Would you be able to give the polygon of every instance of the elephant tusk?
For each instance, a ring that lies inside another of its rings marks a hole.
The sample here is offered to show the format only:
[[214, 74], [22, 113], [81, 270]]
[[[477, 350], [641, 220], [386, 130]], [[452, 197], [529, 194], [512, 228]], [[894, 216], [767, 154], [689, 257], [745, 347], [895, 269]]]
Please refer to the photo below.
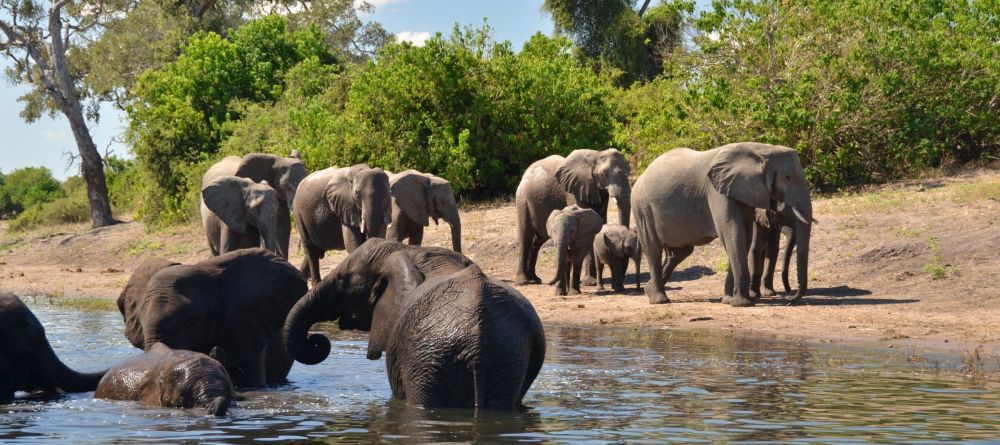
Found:
[[799, 221], [806, 225], [810, 225], [810, 222], [799, 212], [797, 208], [793, 206], [792, 210], [796, 217]]

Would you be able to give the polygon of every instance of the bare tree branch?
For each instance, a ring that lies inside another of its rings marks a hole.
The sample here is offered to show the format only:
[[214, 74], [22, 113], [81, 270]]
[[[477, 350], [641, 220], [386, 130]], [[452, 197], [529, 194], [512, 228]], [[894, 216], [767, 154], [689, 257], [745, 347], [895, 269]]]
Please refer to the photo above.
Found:
[[642, 17], [647, 9], [651, 1], [652, 0], [644, 0], [644, 2], [640, 8], [638, 12], [638, 16]]

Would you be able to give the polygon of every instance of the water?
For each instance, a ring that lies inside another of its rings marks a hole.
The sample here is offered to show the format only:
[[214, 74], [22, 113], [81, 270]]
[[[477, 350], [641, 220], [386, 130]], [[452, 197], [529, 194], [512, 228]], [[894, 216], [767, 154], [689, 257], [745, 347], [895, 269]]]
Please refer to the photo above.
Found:
[[[62, 441], [67, 443], [148, 442], [254, 442], [322, 440], [353, 443], [388, 442], [555, 442], [572, 443], [755, 442], [875, 442], [1000, 441], [1000, 393], [956, 376], [959, 358], [944, 356], [909, 364], [906, 354], [694, 332], [615, 328], [547, 327], [546, 332], [549, 344], [545, 366], [526, 398], [528, 413], [486, 413], [474, 418], [471, 411], [414, 409], [391, 401], [383, 361], [365, 360], [366, 333], [335, 332], [332, 356], [318, 366], [295, 365], [290, 375], [291, 385], [246, 393], [227, 418], [215, 419], [196, 412], [145, 407], [134, 403], [94, 400], [91, 393], [70, 395], [54, 402], [21, 402], [0, 408], [0, 442]], [[117, 313], [80, 312], [37, 305], [33, 306], [59, 356], [77, 370], [96, 370], [138, 353], [122, 336], [122, 321]]]

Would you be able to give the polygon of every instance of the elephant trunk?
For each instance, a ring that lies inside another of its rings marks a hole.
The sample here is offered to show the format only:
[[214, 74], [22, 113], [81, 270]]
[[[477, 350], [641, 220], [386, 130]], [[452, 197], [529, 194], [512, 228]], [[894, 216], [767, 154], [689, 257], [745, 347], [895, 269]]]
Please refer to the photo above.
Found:
[[796, 262], [798, 282], [798, 288], [794, 297], [790, 300], [789, 304], [796, 302], [803, 297], [808, 288], [808, 265], [809, 247], [811, 232], [811, 226], [800, 221], [796, 221], [795, 233]]
[[283, 337], [286, 349], [294, 359], [304, 364], [313, 365], [322, 362], [329, 354], [331, 347], [330, 341], [325, 335], [318, 333], [308, 333], [309, 328], [314, 324], [319, 322], [333, 320], [339, 317], [339, 313], [335, 310], [334, 299], [329, 296], [330, 292], [324, 292], [325, 285], [321, 284], [311, 290], [295, 304], [287, 316], [283, 330]]
[[457, 210], [453, 215], [447, 215], [445, 219], [451, 227], [451, 234], [453, 249], [456, 252], [461, 253], [461, 234], [462, 232], [461, 223]]
[[48, 355], [49, 367], [52, 371], [53, 375], [58, 387], [64, 391], [69, 393], [94, 391], [103, 377], [107, 372], [106, 370], [90, 373], [84, 373], [78, 372], [70, 368], [61, 361], [58, 358], [49, 346], [46, 353]]
[[261, 245], [267, 250], [283, 258], [287, 259], [287, 252], [283, 252], [278, 242], [278, 237], [275, 228], [269, 228], [260, 227], [259, 229]]
[[627, 184], [623, 186], [612, 186], [608, 188], [609, 196], [615, 198], [619, 212], [619, 224], [629, 228], [631, 207], [630, 196], [630, 190]]
[[789, 281], [789, 268], [793, 249], [794, 250], [796, 239], [795, 230], [794, 226], [785, 226], [782, 230], [785, 235], [785, 244], [783, 250], [782, 282], [786, 293], [792, 292]]
[[567, 276], [569, 266], [568, 262], [570, 259], [570, 250], [569, 252], [570, 241], [566, 239], [564, 240], [555, 240], [555, 247], [557, 266], [555, 275], [548, 284], [553, 285], [558, 283]]
[[384, 203], [373, 195], [364, 199], [362, 206], [362, 212], [361, 229], [366, 238], [385, 238], [386, 228], [385, 221], [386, 219]]

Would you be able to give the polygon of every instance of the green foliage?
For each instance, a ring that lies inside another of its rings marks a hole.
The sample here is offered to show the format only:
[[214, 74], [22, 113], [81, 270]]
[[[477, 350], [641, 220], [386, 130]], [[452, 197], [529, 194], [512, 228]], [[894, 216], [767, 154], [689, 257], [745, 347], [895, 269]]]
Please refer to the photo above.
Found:
[[113, 210], [119, 215], [136, 210], [138, 203], [139, 191], [143, 184], [142, 173], [134, 160], [111, 156], [104, 158], [106, 164], [105, 169], [106, 180], [109, 192], [109, 197]]
[[782, 144], [797, 149], [813, 184], [824, 187], [902, 177], [942, 163], [996, 158], [1000, 141], [1000, 121], [997, 108], [1000, 85], [1000, 47], [995, 44], [1000, 31], [995, 4], [989, 1], [952, 2], [897, 0], [771, 2], [720, 0], [693, 21], [697, 31], [692, 48], [678, 48], [670, 58], [663, 75], [646, 85], [636, 86], [626, 94], [620, 111], [626, 122], [615, 139], [636, 148], [643, 165], [665, 150], [683, 145], [702, 150], [733, 141], [752, 140]]
[[251, 106], [244, 109], [245, 118], [227, 129], [233, 134], [224, 145], [226, 153], [239, 154], [256, 150], [283, 154], [297, 148], [310, 170], [365, 162], [397, 172], [409, 168], [432, 172], [449, 180], [457, 192], [481, 196], [512, 192], [526, 165], [550, 154], [566, 154], [575, 148], [608, 146], [614, 126], [614, 88], [572, 58], [568, 39], [534, 35], [518, 55], [505, 43], [494, 43], [487, 28], [456, 30], [447, 38], [437, 35], [420, 48], [406, 43], [386, 46], [366, 67], [342, 74], [322, 69], [323, 65], [307, 61], [288, 73], [288, 92], [273, 106]]
[[[69, 178], [61, 184], [53, 180], [56, 191], [45, 195], [45, 199], [33, 202], [22, 212], [10, 222], [10, 230], [14, 232], [28, 230], [40, 226], [89, 221], [90, 217], [90, 210], [85, 183], [82, 177], [76, 176]], [[44, 170], [40, 167], [31, 169]]]
[[0, 211], [0, 215], [6, 215], [6, 217], [11, 218], [30, 208], [66, 196], [58, 181], [53, 178], [50, 170], [44, 167], [27, 167], [21, 169], [17, 169], [6, 175], [0, 181], [0, 204], [4, 204]]
[[229, 39], [214, 33], [197, 33], [186, 43], [176, 60], [158, 69], [148, 71], [140, 76], [127, 111], [130, 119], [127, 135], [139, 166], [148, 180], [142, 188], [144, 196], [139, 211], [140, 217], [150, 222], [174, 223], [184, 221], [197, 212], [190, 198], [200, 189], [200, 176], [217, 154], [227, 135], [223, 129], [226, 123], [241, 119], [238, 104], [270, 102], [282, 96], [286, 72], [304, 60], [335, 66], [337, 60], [325, 48], [322, 34], [315, 26], [290, 31], [285, 18], [272, 15], [253, 21], [232, 32]]

